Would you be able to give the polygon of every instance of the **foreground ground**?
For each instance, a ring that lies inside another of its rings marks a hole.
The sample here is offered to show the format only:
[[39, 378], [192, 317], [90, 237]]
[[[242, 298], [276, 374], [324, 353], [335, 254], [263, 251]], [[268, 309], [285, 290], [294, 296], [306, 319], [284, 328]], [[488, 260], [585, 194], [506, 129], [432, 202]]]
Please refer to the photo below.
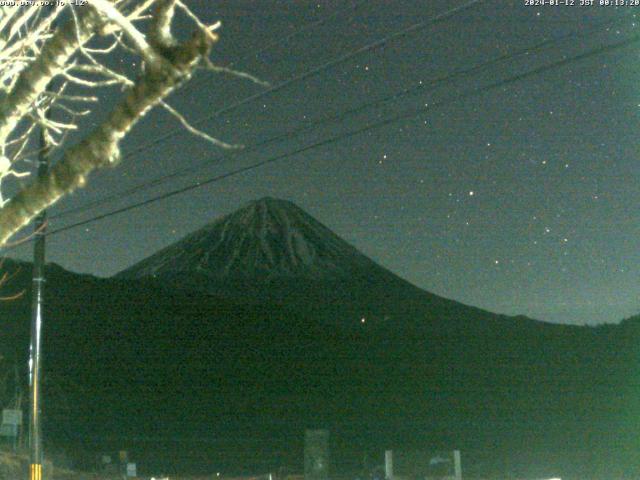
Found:
[[[18, 480], [27, 479], [28, 467], [28, 457], [24, 455], [17, 455], [13, 453], [0, 451], [0, 480]], [[53, 467], [49, 462], [45, 466], [44, 480], [122, 480], [122, 476], [82, 472], [75, 472], [65, 469]], [[215, 480], [220, 480], [214, 476], [184, 477], [171, 477], [171, 480]], [[147, 480], [146, 477], [138, 477], [139, 480]]]

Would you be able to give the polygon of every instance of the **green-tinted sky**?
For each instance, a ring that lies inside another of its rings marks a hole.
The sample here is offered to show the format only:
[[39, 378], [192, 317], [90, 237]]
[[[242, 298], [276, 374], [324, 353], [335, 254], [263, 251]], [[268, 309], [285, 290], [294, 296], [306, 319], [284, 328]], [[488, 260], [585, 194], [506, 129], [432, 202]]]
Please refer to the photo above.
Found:
[[[404, 36], [201, 124], [205, 130], [223, 139], [249, 145], [321, 118], [557, 37], [565, 37], [548, 47], [463, 77], [453, 77], [415, 95], [409, 95], [254, 152], [217, 162], [204, 170], [75, 215], [52, 220], [54, 229], [192, 182], [273, 156], [423, 105], [444, 102], [444, 107], [426, 108], [424, 114], [357, 135], [163, 201], [50, 237], [48, 258], [72, 270], [109, 276], [250, 200], [267, 195], [292, 200], [373, 259], [426, 290], [489, 310], [559, 322], [594, 323], [617, 321], [640, 310], [639, 187], [640, 43], [585, 58], [479, 95], [455, 100], [466, 91], [639, 34], [640, 7], [525, 6], [525, 1], [485, 0], [439, 24]], [[396, 0], [349, 1], [187, 0], [203, 20], [222, 20], [221, 40], [213, 55], [215, 63], [229, 64], [276, 84], [413, 24], [424, 21], [465, 2]], [[110, 172], [94, 174], [88, 187], [52, 210], [54, 214], [218, 155], [216, 148], [184, 132], [165, 141], [154, 143]], [[264, 88], [240, 79], [202, 72], [170, 101], [194, 121]], [[154, 112], [125, 140], [125, 152], [179, 127], [166, 113]], [[338, 12], [337, 17], [285, 39], [299, 28]]]

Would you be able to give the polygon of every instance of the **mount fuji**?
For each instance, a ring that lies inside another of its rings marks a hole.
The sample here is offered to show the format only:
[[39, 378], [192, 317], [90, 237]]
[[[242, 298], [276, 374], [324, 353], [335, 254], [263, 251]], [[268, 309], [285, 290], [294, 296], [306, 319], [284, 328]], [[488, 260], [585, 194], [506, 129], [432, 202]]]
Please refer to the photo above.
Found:
[[248, 279], [266, 281], [282, 278], [306, 277], [311, 278], [346, 278], [360, 271], [380, 269], [377, 265], [297, 206], [288, 201], [266, 197], [250, 203], [242, 209], [221, 218], [120, 273], [119, 278], [140, 278], [149, 276], [167, 278], [195, 274], [218, 280]]
[[422, 310], [426, 307], [456, 311], [460, 309], [472, 311], [475, 316], [480, 310], [451, 301], [422, 290], [374, 262], [293, 203], [285, 200], [266, 197], [250, 203], [238, 210], [215, 221], [121, 272], [114, 278], [147, 281], [160, 285], [215, 294], [276, 300], [292, 305], [303, 305], [307, 308], [334, 306], [342, 311], [346, 306], [358, 318], [368, 312], [377, 311], [389, 319], [392, 310]]

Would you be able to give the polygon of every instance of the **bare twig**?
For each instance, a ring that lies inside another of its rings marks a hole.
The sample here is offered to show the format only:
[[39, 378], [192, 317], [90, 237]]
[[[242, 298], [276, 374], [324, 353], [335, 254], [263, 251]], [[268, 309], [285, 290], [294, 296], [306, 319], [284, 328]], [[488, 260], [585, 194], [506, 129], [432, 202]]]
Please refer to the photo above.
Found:
[[210, 61], [210, 59], [206, 59], [205, 63], [206, 69], [213, 72], [226, 74], [234, 76], [240, 78], [248, 80], [264, 87], [270, 87], [270, 83], [262, 80], [248, 73], [236, 70], [226, 67], [217, 66]]
[[227, 149], [239, 149], [244, 147], [241, 145], [229, 144], [213, 137], [206, 133], [192, 126], [184, 116], [164, 101], [159, 102], [162, 107], [178, 120], [185, 129], [194, 135], [199, 137], [219, 147]]

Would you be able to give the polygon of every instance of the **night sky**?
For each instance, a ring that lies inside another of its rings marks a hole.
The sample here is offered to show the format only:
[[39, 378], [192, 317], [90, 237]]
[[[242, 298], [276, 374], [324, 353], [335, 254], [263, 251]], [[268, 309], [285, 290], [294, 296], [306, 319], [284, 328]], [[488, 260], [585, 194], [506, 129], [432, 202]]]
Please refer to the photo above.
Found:
[[[464, 92], [640, 34], [640, 7], [526, 6], [525, 1], [485, 0], [445, 21], [393, 40], [329, 69], [199, 124], [204, 130], [226, 141], [249, 146], [313, 121], [448, 75], [436, 88], [422, 90], [258, 150], [223, 159], [220, 150], [184, 131], [162, 142], [148, 143], [180, 126], [160, 109], [147, 116], [122, 144], [125, 153], [141, 145], [148, 145], [113, 170], [93, 174], [86, 189], [59, 203], [50, 213], [59, 213], [211, 158], [211, 166], [96, 208], [51, 220], [52, 230], [357, 128], [428, 104], [423, 113], [143, 207], [49, 237], [47, 258], [73, 271], [109, 276], [247, 202], [267, 195], [291, 200], [377, 262], [420, 287], [443, 296], [500, 313], [521, 314], [553, 322], [588, 324], [617, 321], [640, 311], [639, 201], [640, 42], [596, 55], [463, 99]], [[222, 20], [221, 40], [213, 52], [213, 61], [251, 73], [275, 85], [414, 24], [425, 21], [465, 2], [400, 0], [368, 1], [186, 0], [204, 21]], [[245, 80], [201, 71], [194, 79], [169, 101], [194, 122], [265, 88]], [[451, 77], [452, 73], [560, 36], [565, 37], [542, 51], [534, 51], [467, 76]], [[336, 13], [342, 12], [329, 21], [282, 40], [304, 26]], [[23, 247], [16, 254], [26, 258], [30, 247]], [[109, 91], [104, 111], [115, 95]]]

